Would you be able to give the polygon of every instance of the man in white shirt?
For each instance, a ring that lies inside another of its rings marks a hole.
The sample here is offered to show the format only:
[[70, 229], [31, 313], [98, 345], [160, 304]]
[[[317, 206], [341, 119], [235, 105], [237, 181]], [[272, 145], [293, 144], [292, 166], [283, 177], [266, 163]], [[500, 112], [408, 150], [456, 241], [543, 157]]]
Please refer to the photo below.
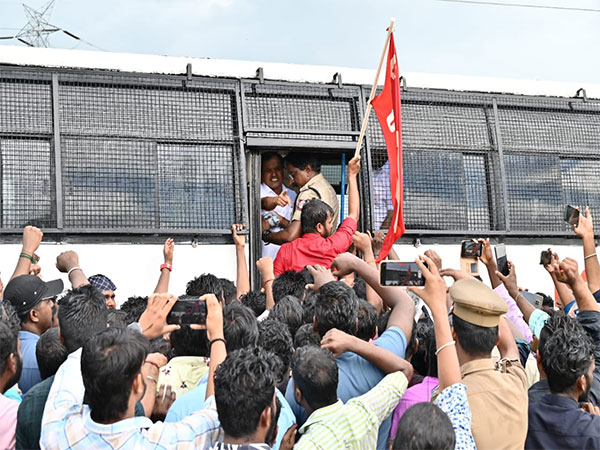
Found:
[[[288, 224], [293, 212], [296, 195], [295, 191], [287, 188], [283, 183], [283, 158], [277, 153], [269, 152], [262, 155], [261, 180], [261, 201], [262, 231], [278, 232], [285, 228]], [[262, 257], [268, 257], [275, 259], [281, 245], [262, 241]]]

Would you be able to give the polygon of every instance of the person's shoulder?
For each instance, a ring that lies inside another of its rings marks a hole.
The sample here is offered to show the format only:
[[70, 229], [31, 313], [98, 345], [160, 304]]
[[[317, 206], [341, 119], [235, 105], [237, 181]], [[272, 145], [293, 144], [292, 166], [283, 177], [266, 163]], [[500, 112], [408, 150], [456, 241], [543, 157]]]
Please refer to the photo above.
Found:
[[407, 341], [406, 335], [402, 329], [396, 326], [391, 326], [384, 331], [377, 339], [374, 344], [378, 346], [386, 349], [396, 354], [400, 351], [402, 353], [401, 357], [404, 357], [404, 353], [406, 349]]
[[54, 380], [54, 376], [50, 376], [52, 377], [47, 378], [36, 384], [28, 390], [26, 394], [23, 398], [22, 404], [26, 402], [26, 401], [30, 401], [36, 398], [44, 397], [48, 396]]
[[16, 418], [17, 411], [20, 405], [18, 401], [12, 399], [0, 394], [0, 415], [5, 417], [14, 415]]

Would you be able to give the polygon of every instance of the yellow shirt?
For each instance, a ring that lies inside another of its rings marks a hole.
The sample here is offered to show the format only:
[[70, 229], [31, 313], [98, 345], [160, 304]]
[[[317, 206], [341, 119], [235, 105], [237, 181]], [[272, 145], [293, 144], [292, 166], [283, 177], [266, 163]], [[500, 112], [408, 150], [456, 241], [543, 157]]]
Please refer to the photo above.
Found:
[[295, 205], [294, 211], [292, 217], [292, 221], [301, 219], [301, 213], [303, 204], [309, 200], [315, 198], [320, 199], [331, 207], [334, 212], [333, 220], [334, 230], [337, 226], [339, 221], [339, 204], [336, 192], [322, 174], [318, 174], [312, 178], [299, 190]]

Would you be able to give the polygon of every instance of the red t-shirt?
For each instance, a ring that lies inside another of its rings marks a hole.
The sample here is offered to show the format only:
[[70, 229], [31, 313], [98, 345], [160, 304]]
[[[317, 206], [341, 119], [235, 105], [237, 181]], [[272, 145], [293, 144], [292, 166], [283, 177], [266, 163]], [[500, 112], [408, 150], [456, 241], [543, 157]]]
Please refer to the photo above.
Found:
[[357, 229], [357, 222], [352, 218], [348, 217], [342, 223], [336, 232], [331, 236], [324, 238], [317, 233], [308, 233], [293, 241], [282, 245], [278, 253], [274, 262], [274, 274], [276, 277], [284, 272], [291, 270], [296, 271], [300, 271], [304, 269], [306, 265], [314, 265], [318, 264], [323, 266], [329, 268], [334, 258], [338, 255], [348, 250], [352, 243], [352, 238]]

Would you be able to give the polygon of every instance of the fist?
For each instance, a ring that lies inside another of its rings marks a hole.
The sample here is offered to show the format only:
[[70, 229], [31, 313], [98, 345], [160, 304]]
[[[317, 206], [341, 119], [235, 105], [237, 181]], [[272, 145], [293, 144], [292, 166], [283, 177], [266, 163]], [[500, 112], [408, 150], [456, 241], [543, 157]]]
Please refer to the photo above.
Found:
[[56, 266], [59, 271], [63, 273], [67, 273], [71, 268], [79, 266], [79, 262], [77, 253], [73, 251], [66, 251], [58, 255], [57, 258]]
[[263, 279], [265, 275], [272, 275], [273, 269], [273, 259], [270, 257], [261, 257], [256, 263], [258, 269], [263, 277]]
[[23, 251], [31, 255], [36, 251], [40, 244], [42, 240], [43, 235], [42, 231], [38, 228], [33, 226], [28, 226], [24, 228], [23, 235]]

